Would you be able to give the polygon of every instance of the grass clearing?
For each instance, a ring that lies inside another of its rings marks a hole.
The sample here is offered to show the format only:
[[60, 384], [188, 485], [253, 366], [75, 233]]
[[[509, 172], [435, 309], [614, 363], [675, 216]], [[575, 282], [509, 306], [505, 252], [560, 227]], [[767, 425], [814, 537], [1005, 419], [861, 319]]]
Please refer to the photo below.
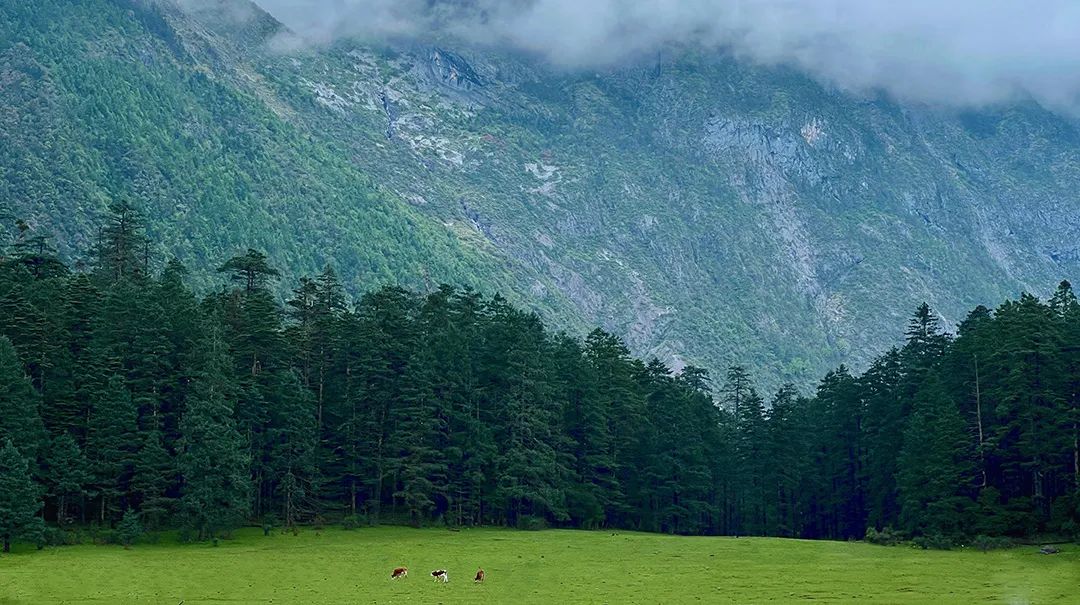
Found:
[[[260, 530], [244, 530], [220, 545], [163, 543], [125, 550], [115, 546], [74, 546], [37, 551], [24, 547], [0, 559], [0, 605], [51, 603], [280, 603], [752, 603], [812, 600], [817, 602], [878, 603], [1080, 603], [1080, 548], [1066, 545], [1058, 555], [1039, 555], [1035, 546], [987, 553], [969, 550], [941, 552], [853, 543], [756, 538], [686, 537], [620, 532], [549, 531], [533, 532], [494, 529], [448, 530], [383, 527], [347, 531], [333, 529], [263, 537]], [[449, 584], [435, 584], [428, 574], [439, 567], [449, 570]], [[401, 580], [389, 579], [396, 565], [408, 565], [411, 577]], [[478, 565], [487, 571], [487, 582], [478, 586], [471, 581]]]

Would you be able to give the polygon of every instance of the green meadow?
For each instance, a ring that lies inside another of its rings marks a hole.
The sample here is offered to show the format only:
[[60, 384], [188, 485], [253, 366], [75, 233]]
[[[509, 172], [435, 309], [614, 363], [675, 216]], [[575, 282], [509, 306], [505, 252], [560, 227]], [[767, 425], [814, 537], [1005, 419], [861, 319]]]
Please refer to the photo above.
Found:
[[[476, 530], [459, 531], [384, 527], [347, 531], [335, 529], [263, 536], [260, 530], [244, 530], [215, 547], [209, 544], [180, 544], [167, 540], [126, 550], [117, 546], [74, 546], [37, 551], [24, 546], [0, 558], [0, 604], [73, 603], [379, 603], [748, 603], [803, 601], [861, 603], [1080, 603], [1080, 548], [1067, 545], [1059, 555], [1039, 555], [1035, 546], [985, 553], [970, 550], [932, 551], [854, 543], [757, 538], [687, 537], [619, 532]], [[437, 585], [427, 574], [438, 567], [449, 570], [450, 583]], [[408, 579], [390, 580], [390, 571], [399, 564], [410, 567]], [[487, 580], [480, 586], [471, 581], [478, 566], [487, 570]]]

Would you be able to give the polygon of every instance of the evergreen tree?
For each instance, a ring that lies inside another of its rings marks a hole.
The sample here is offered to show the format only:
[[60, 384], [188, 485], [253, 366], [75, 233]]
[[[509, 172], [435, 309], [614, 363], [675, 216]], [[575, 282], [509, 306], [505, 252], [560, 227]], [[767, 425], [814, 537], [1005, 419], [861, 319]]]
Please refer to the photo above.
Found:
[[946, 390], [956, 401], [975, 439], [980, 489], [988, 488], [994, 462], [990, 430], [993, 426], [996, 410], [995, 399], [984, 396], [996, 381], [985, 372], [988, 367], [993, 367], [998, 350], [996, 345], [994, 320], [991, 313], [986, 307], [979, 306], [969, 314], [959, 327], [958, 336], [945, 359], [941, 375]]
[[295, 373], [289, 371], [272, 375], [267, 402], [271, 412], [267, 440], [269, 444], [268, 458], [281, 503], [281, 516], [287, 527], [293, 527], [303, 510], [310, 510], [312, 506], [305, 506], [306, 501], [315, 496], [317, 441], [317, 421], [314, 397], [303, 386]]
[[125, 549], [130, 548], [139, 538], [143, 532], [142, 526], [139, 520], [139, 514], [132, 509], [128, 509], [124, 513], [121, 520], [117, 526], [117, 533], [120, 540]]
[[332, 443], [335, 439], [327, 430], [328, 419], [333, 428], [341, 426], [347, 389], [340, 365], [344, 362], [346, 301], [343, 289], [332, 268], [328, 267], [315, 279], [302, 278], [300, 287], [294, 290], [294, 298], [289, 301], [287, 315], [293, 322], [285, 331], [284, 336], [292, 350], [292, 355], [305, 385], [314, 396], [315, 413], [316, 449], [312, 454], [312, 465], [318, 478], [312, 482], [320, 484], [316, 491], [324, 491], [322, 476], [338, 463], [339, 453]]
[[393, 495], [405, 508], [413, 525], [418, 525], [437, 507], [436, 498], [445, 499], [447, 466], [444, 453], [440, 446], [444, 441], [446, 422], [444, 411], [437, 407], [437, 402], [421, 376], [415, 376], [414, 380], [422, 381], [420, 385], [409, 389], [411, 391], [395, 409], [391, 419], [395, 427], [392, 443], [395, 459], [393, 465], [399, 488]]
[[260, 288], [249, 292], [236, 293], [227, 300], [225, 312], [230, 329], [229, 341], [235, 354], [238, 375], [249, 381], [264, 371], [280, 369], [283, 355], [280, 310], [271, 293], [267, 289]]
[[[719, 429], [721, 414], [715, 405], [709, 387], [709, 378], [706, 370], [688, 365], [676, 377], [671, 385], [677, 408], [684, 410], [671, 428], [667, 449], [680, 452], [681, 459], [680, 464], [685, 470], [680, 469], [676, 481], [687, 489], [680, 489], [679, 498], [688, 514], [688, 526], [675, 529], [681, 533], [714, 534], [719, 531], [721, 505], [717, 494], [721, 476], [730, 475], [730, 467], [724, 465], [723, 446]], [[662, 427], [664, 423], [657, 418], [651, 424]], [[683, 451], [682, 445], [689, 446]]]
[[642, 472], [650, 480], [644, 487], [644, 494], [652, 504], [643, 521], [642, 528], [673, 533], [704, 533], [711, 525], [714, 511], [710, 496], [713, 475], [708, 443], [709, 432], [700, 430], [712, 421], [712, 402], [702, 399], [694, 389], [683, 388], [682, 377], [672, 376], [670, 369], [654, 358], [646, 367], [644, 379], [651, 385], [648, 400], [651, 431], [644, 458], [640, 464]]
[[3, 544], [3, 552], [10, 552], [11, 542], [25, 535], [35, 527], [38, 511], [41, 507], [38, 487], [32, 480], [27, 460], [22, 456], [11, 440], [7, 439], [0, 451], [0, 538]]
[[923, 303], [917, 309], [910, 321], [905, 334], [907, 340], [903, 352], [911, 369], [924, 372], [938, 363], [941, 359], [949, 342], [949, 338], [942, 330], [938, 316], [931, 310], [928, 304]]
[[141, 280], [122, 280], [112, 284], [102, 299], [94, 331], [95, 345], [107, 355], [107, 363], [124, 378], [124, 382], [142, 417], [157, 411], [159, 393], [163, 390], [167, 369], [168, 342], [162, 332], [165, 321], [161, 307], [157, 303], [156, 293], [151, 281]]
[[274, 513], [274, 469], [270, 458], [271, 438], [271, 410], [264, 393], [263, 376], [258, 377], [259, 383], [253, 383], [249, 381], [237, 381], [237, 399], [234, 412], [237, 427], [248, 449], [247, 455], [250, 460], [250, 475], [252, 479], [252, 512], [256, 517]]
[[499, 296], [491, 300], [492, 326], [489, 336], [503, 354], [503, 381], [498, 417], [500, 440], [500, 453], [497, 465], [499, 474], [496, 496], [503, 504], [507, 522], [512, 525], [532, 523], [534, 519], [566, 520], [565, 497], [560, 487], [566, 471], [559, 456], [556, 436], [552, 432], [562, 408], [547, 382], [546, 348], [548, 344], [538, 318], [512, 309]]
[[0, 336], [0, 441], [11, 440], [20, 451], [21, 455], [35, 462], [47, 439], [39, 412], [40, 398], [25, 374], [23, 367], [13, 346], [6, 337]]
[[894, 349], [875, 360], [859, 380], [859, 388], [865, 401], [866, 412], [863, 430], [865, 446], [865, 460], [864, 473], [866, 481], [868, 526], [880, 530], [896, 525], [900, 512], [896, 482], [897, 466], [897, 453], [901, 450], [910, 407], [902, 392], [903, 370], [900, 351]]
[[412, 524], [419, 525], [422, 519], [445, 512], [449, 506], [448, 483], [449, 465], [447, 460], [453, 393], [444, 373], [440, 333], [447, 318], [448, 289], [431, 295], [421, 309], [421, 316], [427, 337], [409, 361], [400, 397], [390, 416], [395, 428], [392, 440], [398, 489], [394, 495], [404, 505]]
[[816, 436], [820, 458], [818, 470], [823, 481], [821, 528], [827, 538], [861, 538], [866, 528], [866, 493], [862, 465], [865, 458], [863, 440], [864, 405], [857, 381], [842, 364], [838, 369], [828, 373], [819, 385], [816, 406], [820, 424]]
[[362, 339], [360, 322], [355, 312], [347, 311], [341, 315], [341, 336], [333, 367], [334, 393], [329, 399], [327, 426], [323, 446], [326, 453], [320, 463], [319, 473], [328, 479], [323, 483], [327, 499], [339, 501], [347, 516], [353, 519], [359, 519], [360, 498], [363, 492], [365, 462], [360, 457], [366, 441], [364, 432], [365, 403], [359, 395], [364, 391], [360, 381], [362, 364], [360, 359], [366, 347]]
[[944, 393], [940, 380], [931, 377], [920, 390], [914, 402], [911, 418], [904, 435], [904, 445], [899, 455], [898, 483], [901, 507], [901, 521], [907, 530], [923, 534], [938, 534], [946, 536], [964, 536], [970, 513], [967, 509], [970, 502], [965, 496], [969, 494], [972, 482], [971, 445], [963, 420], [954, 402]]
[[[567, 487], [568, 512], [578, 526], [592, 528], [603, 526], [607, 521], [607, 514], [622, 498], [616, 474], [614, 445], [611, 430], [610, 409], [601, 397], [596, 365], [585, 362], [583, 350], [578, 342], [564, 336], [556, 341], [555, 356], [559, 374], [564, 378], [563, 388], [566, 405], [564, 412], [565, 431], [568, 437], [573, 458], [572, 466], [575, 476], [574, 484]], [[594, 344], [593, 355], [600, 355]]]
[[223, 340], [218, 332], [212, 330], [206, 346], [206, 360], [186, 402], [186, 409], [180, 428], [182, 438], [178, 462], [183, 478], [181, 505], [187, 526], [196, 532], [200, 539], [212, 538], [235, 527], [245, 520], [250, 512], [251, 481], [248, 472], [249, 457], [243, 436], [236, 428], [233, 409], [237, 392], [235, 381], [231, 377], [231, 366]]
[[87, 463], [74, 438], [67, 432], [53, 439], [46, 459], [45, 478], [49, 496], [55, 499], [57, 514], [57, 523], [62, 526], [68, 523], [70, 503], [71, 499], [85, 496], [92, 479], [87, 469]]
[[146, 277], [147, 273], [149, 242], [144, 233], [144, 218], [141, 212], [131, 203], [125, 200], [111, 202], [109, 212], [101, 232], [96, 256], [98, 272], [101, 278], [113, 282], [128, 278]]
[[[445, 489], [440, 485], [440, 493], [444, 497], [448, 522], [454, 525], [483, 523], [482, 513], [492, 492], [497, 446], [489, 419], [492, 414], [490, 399], [484, 396], [480, 383], [480, 352], [484, 345], [480, 336], [487, 318], [482, 297], [469, 289], [457, 290], [445, 285], [429, 296], [422, 310], [427, 342], [431, 352], [422, 368], [427, 378], [424, 385], [440, 399], [446, 418], [446, 428], [442, 436], [446, 465]], [[442, 499], [436, 501], [436, 514], [443, 514], [439, 507], [444, 503]]]
[[742, 403], [751, 396], [752, 382], [746, 368], [736, 365], [729, 368], [726, 376], [726, 380], [721, 390], [722, 397], [721, 401], [734, 416], [738, 417]]
[[253, 249], [248, 249], [245, 254], [236, 256], [228, 260], [217, 270], [221, 273], [228, 273], [233, 281], [241, 285], [244, 292], [251, 293], [265, 288], [271, 279], [279, 276], [279, 272], [268, 264], [266, 255]]
[[782, 386], [773, 398], [769, 410], [765, 446], [766, 452], [765, 457], [770, 467], [767, 476], [767, 485], [775, 496], [773, 503], [773, 520], [771, 533], [782, 536], [800, 536], [803, 528], [802, 506], [802, 488], [806, 479], [810, 474], [810, 456], [812, 432], [810, 421], [806, 413], [806, 404], [791, 384]]
[[196, 373], [198, 354], [197, 348], [204, 337], [204, 327], [198, 302], [195, 296], [185, 284], [187, 269], [177, 259], [171, 259], [159, 277], [154, 296], [162, 317], [160, 336], [162, 340], [161, 371], [154, 415], [157, 427], [161, 432], [163, 442], [171, 446], [179, 439], [179, 423], [183, 408], [183, 403], [189, 392]]
[[31, 235], [24, 232], [11, 248], [11, 262], [23, 268], [32, 275], [35, 280], [49, 279], [68, 276], [68, 267], [57, 257], [55, 248], [49, 243], [48, 238], [42, 235]]
[[80, 443], [84, 442], [87, 432], [87, 423], [93, 403], [103, 389], [111, 372], [108, 367], [108, 356], [103, 345], [94, 334], [100, 309], [102, 294], [94, 282], [87, 274], [77, 273], [70, 279], [60, 297], [65, 309], [65, 329], [68, 336], [66, 340], [71, 388], [67, 397], [54, 399], [42, 415], [50, 431], [55, 434], [70, 432]]
[[174, 501], [170, 495], [176, 483], [176, 474], [175, 461], [164, 445], [164, 436], [155, 423], [151, 429], [143, 432], [142, 441], [135, 460], [132, 483], [132, 491], [138, 503], [139, 516], [143, 523], [150, 528], [162, 527], [164, 521], [172, 511]]
[[1061, 361], [1065, 378], [1063, 388], [1065, 396], [1064, 407], [1068, 416], [1063, 421], [1067, 432], [1071, 424], [1071, 444], [1065, 439], [1072, 468], [1072, 515], [1075, 526], [1080, 529], [1080, 305], [1069, 281], [1062, 281], [1050, 302], [1050, 306], [1058, 317], [1060, 336], [1062, 344]]
[[766, 431], [764, 401], [751, 386], [744, 393], [740, 393], [732, 404], [732, 410], [738, 410], [735, 416], [736, 428], [738, 437], [735, 446], [738, 466], [737, 507], [741, 512], [737, 521], [741, 528], [741, 533], [761, 535], [767, 532], [765, 489], [767, 466], [766, 451], [768, 440]]
[[995, 456], [1000, 457], [1003, 494], [1008, 498], [1016, 497], [1031, 499], [1029, 526], [1037, 528], [1048, 520], [1051, 509], [1051, 500], [1057, 484], [1072, 471], [1064, 455], [1071, 444], [1067, 432], [1068, 403], [1063, 391], [1064, 371], [1061, 354], [1062, 344], [1059, 324], [1052, 309], [1033, 296], [1025, 294], [1018, 301], [1005, 303], [994, 314], [1007, 336], [999, 342], [1000, 351], [991, 368], [1003, 378], [987, 392], [996, 402]]
[[636, 466], [650, 432], [645, 394], [636, 380], [636, 373], [641, 370], [622, 341], [610, 334], [598, 329], [588, 335], [585, 342], [585, 355], [595, 377], [597, 405], [601, 408], [608, 424], [607, 434], [597, 432], [596, 437], [610, 444], [610, 452], [599, 460], [603, 465], [610, 464], [615, 476], [600, 475], [598, 479], [607, 485], [602, 502], [608, 519], [617, 524], [623, 524], [634, 506], [647, 506], [647, 503], [635, 498], [641, 477]]
[[99, 394], [90, 413], [85, 452], [93, 479], [93, 486], [98, 499], [98, 520], [104, 522], [111, 519], [113, 514], [123, 509], [126, 497], [130, 492], [130, 485], [138, 446], [136, 405], [122, 378], [115, 374], [109, 381], [105, 391]]
[[392, 446], [395, 440], [394, 429], [390, 420], [400, 402], [399, 394], [417, 343], [415, 319], [417, 302], [413, 294], [401, 288], [387, 287], [364, 296], [357, 310], [359, 334], [365, 347], [358, 353], [357, 388], [354, 394], [355, 416], [348, 429], [354, 439], [361, 438], [360, 442], [352, 447], [364, 464], [357, 474], [363, 478], [363, 507], [374, 521], [378, 521], [384, 501], [396, 491], [392, 486], [387, 490], [387, 481], [394, 467]]

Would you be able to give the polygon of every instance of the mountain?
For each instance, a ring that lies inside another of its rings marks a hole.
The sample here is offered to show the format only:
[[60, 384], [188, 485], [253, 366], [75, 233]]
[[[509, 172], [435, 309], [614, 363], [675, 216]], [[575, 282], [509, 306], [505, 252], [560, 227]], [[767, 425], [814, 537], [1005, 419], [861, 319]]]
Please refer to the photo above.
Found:
[[596, 323], [623, 337], [636, 352], [717, 370], [736, 362], [748, 364], [767, 384], [811, 382], [836, 363], [860, 364], [900, 339], [903, 320], [925, 299], [953, 326], [967, 308], [1029, 291], [1047, 294], [1059, 280], [1080, 273], [1080, 223], [1076, 187], [1080, 180], [1080, 133], [1076, 122], [1031, 104], [976, 111], [914, 106], [832, 90], [792, 70], [749, 65], [724, 55], [675, 48], [652, 61], [587, 72], [557, 71], [528, 57], [441, 40], [294, 48], [292, 34], [256, 6], [235, 0], [41, 0], [0, 6], [0, 198], [37, 231], [53, 234], [59, 251], [70, 256], [94, 239], [99, 216], [110, 198], [136, 199], [150, 219], [159, 259], [174, 255], [188, 263], [197, 282], [208, 287], [221, 260], [248, 246], [264, 249], [289, 278], [316, 271], [332, 257], [353, 293], [393, 280], [424, 288], [443, 280], [501, 292], [575, 333]]

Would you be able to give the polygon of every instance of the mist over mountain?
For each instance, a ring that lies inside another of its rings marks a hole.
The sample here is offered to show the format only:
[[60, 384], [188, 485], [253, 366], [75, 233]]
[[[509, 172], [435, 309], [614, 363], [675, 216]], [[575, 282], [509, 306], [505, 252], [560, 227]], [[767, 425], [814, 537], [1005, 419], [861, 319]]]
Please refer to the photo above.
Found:
[[673, 2], [650, 0], [474, 0], [463, 2], [415, 0], [258, 0], [258, 4], [308, 39], [321, 42], [344, 38], [425, 37], [448, 34], [478, 45], [529, 52], [554, 65], [567, 68], [608, 68], [644, 58], [674, 44], [705, 50], [726, 50], [743, 60], [766, 66], [790, 65], [825, 83], [863, 94], [882, 89], [900, 101], [980, 106], [1033, 99], [1048, 108], [1075, 114], [1080, 96], [1080, 40], [1073, 34], [1080, 26], [1080, 6], [1064, 0], [1043, 1], [1035, 11], [1023, 2], [981, 2], [970, 0], [943, 3], [920, 0], [908, 2], [822, 0], [696, 0]]
[[281, 290], [332, 261], [352, 296], [387, 282], [428, 289], [443, 281], [500, 292], [574, 334], [598, 324], [626, 340], [636, 353], [720, 371], [732, 362], [749, 364], [766, 384], [810, 384], [838, 362], [860, 365], [901, 339], [904, 320], [924, 299], [953, 327], [968, 309], [1029, 291], [1042, 295], [1080, 272], [1079, 134], [1070, 113], [1080, 76], [1070, 34], [1077, 10], [1067, 3], [1047, 2], [1034, 12], [1005, 3], [983, 6], [978, 29], [961, 18], [975, 3], [930, 3], [684, 2], [281, 2], [231, 0], [48, 0], [0, 6], [0, 174], [0, 195], [35, 232], [49, 234], [64, 256], [91, 248], [109, 199], [135, 199], [150, 219], [158, 262], [177, 255], [201, 288], [217, 287], [219, 263], [249, 246], [263, 250], [282, 272]]

